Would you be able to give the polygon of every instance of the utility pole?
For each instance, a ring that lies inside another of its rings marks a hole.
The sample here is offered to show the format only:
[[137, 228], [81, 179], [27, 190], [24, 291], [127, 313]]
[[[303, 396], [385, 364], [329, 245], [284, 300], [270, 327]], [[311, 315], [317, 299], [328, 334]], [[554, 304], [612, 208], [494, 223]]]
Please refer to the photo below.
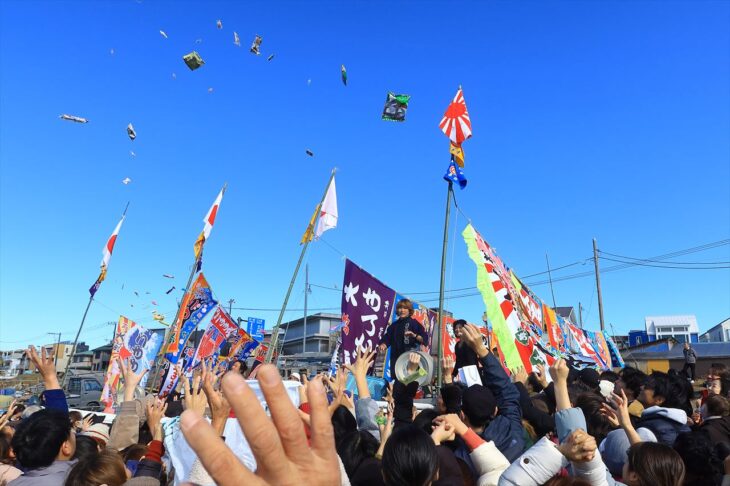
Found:
[[579, 302], [578, 311], [579, 309], [579, 320], [580, 328], [583, 329], [582, 308], [583, 309], [581, 302]]
[[548, 255], [546, 252], [546, 258], [548, 273], [551, 292], [552, 296], [553, 304], [553, 309], [555, 309], [556, 305], [556, 301], [553, 286], [551, 275], [550, 263], [549, 262]]
[[605, 331], [602, 297], [600, 281], [600, 275], [598, 257], [598, 252], [596, 239], [594, 237], [593, 242], [594, 263], [595, 271], [596, 282], [598, 303], [599, 309], [599, 313], [600, 327], [601, 331]]
[[58, 357], [60, 346], [61, 333], [50, 333], [50, 332], [46, 334], [48, 334], [53, 336], [57, 336], [57, 340], [56, 347], [54, 355], [54, 366], [57, 370], [57, 365]]
[[308, 275], [308, 262], [305, 266], [305, 280], [304, 303], [303, 331], [303, 344], [302, 353], [306, 353], [306, 343], [307, 323], [308, 301], [308, 295], [310, 292], [309, 280]]
[[235, 304], [235, 299], [232, 298], [228, 300], [229, 306], [229, 315], [232, 314], [232, 306], [234, 302]]

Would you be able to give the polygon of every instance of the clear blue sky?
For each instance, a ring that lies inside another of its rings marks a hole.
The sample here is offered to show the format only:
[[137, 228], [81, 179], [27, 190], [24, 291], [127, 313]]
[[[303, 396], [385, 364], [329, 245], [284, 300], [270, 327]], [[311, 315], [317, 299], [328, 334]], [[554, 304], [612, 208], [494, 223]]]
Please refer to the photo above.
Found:
[[[604, 251], [635, 257], [650, 257], [730, 237], [730, 3], [714, 1], [418, 2], [130, 2], [3, 1], [0, 9], [0, 348], [52, 341], [50, 331], [72, 340], [97, 274], [102, 247], [129, 200], [129, 213], [82, 339], [96, 346], [111, 335], [110, 322], [122, 313], [143, 324], [151, 324], [152, 299], [171, 319], [181, 292], [164, 293], [172, 285], [183, 287], [203, 218], [224, 181], [229, 185], [205, 253], [204, 271], [219, 299], [235, 298], [234, 307], [279, 308], [299, 252], [298, 242], [333, 166], [338, 166], [339, 227], [325, 234], [327, 242], [402, 293], [438, 290], [448, 144], [437, 124], [460, 83], [473, 121], [474, 137], [466, 142], [468, 188], [456, 193], [462, 210], [519, 276], [545, 271], [545, 253], [555, 267], [591, 257], [593, 236]], [[636, 267], [602, 275], [605, 315], [619, 333], [642, 327], [646, 315], [695, 314], [703, 330], [730, 316], [730, 270], [694, 271]], [[447, 283], [453, 289], [475, 286], [475, 270], [459, 235], [467, 220], [459, 213], [452, 221]], [[598, 327], [598, 312], [592, 276], [555, 283], [557, 305], [584, 305], [588, 329]], [[312, 284], [342, 287], [342, 255], [318, 241], [307, 256]], [[379, 120], [387, 91], [412, 95], [405, 124]], [[478, 295], [448, 301], [448, 307], [460, 316], [477, 322], [484, 308]], [[339, 292], [315, 287], [309, 302], [313, 308], [339, 308]], [[730, 261], [730, 245], [682, 257], [675, 261]], [[195, 48], [207, 64], [191, 73], [180, 58]], [[270, 328], [278, 312], [235, 310], [234, 315], [264, 317]], [[591, 261], [554, 273], [556, 277], [592, 270]], [[261, 57], [247, 52], [255, 33], [263, 36]], [[59, 120], [61, 112], [89, 118], [86, 126]], [[301, 277], [289, 305], [294, 310], [303, 306]], [[340, 83], [340, 63], [348, 68], [349, 86]], [[129, 121], [139, 135], [133, 143], [125, 136]], [[548, 285], [532, 288], [551, 303]], [[242, 47], [233, 46], [233, 30], [240, 35]]]

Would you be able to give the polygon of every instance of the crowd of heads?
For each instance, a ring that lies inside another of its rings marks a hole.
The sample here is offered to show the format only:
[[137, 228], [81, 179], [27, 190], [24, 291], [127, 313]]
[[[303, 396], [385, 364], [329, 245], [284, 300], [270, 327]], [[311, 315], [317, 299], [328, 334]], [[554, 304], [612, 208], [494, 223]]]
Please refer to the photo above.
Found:
[[[355, 361], [331, 376], [293, 373], [287, 378], [300, 383], [298, 411], [287, 397], [277, 370], [270, 365], [260, 367], [257, 379], [269, 406], [268, 417], [244, 380], [250, 371], [244, 361], [234, 361], [218, 372], [211, 363], [203, 363], [200, 374], [163, 400], [133, 395], [139, 376], [123, 372], [124, 400], [112, 425], [103, 423], [100, 416], [68, 410], [49, 358], [35, 355], [46, 386], [39, 408], [14, 405], [0, 420], [0, 484], [86, 485], [165, 484], [175, 481], [202, 484], [245, 482], [255, 475], [266, 484], [420, 485], [512, 485], [516, 484], [666, 486], [719, 484], [730, 466], [730, 412], [728, 371], [721, 365], [710, 367], [703, 390], [696, 392], [688, 378], [676, 370], [644, 372], [629, 366], [615, 372], [573, 368], [562, 359], [548, 367], [536, 365], [530, 374], [523, 369], [507, 371], [463, 320], [454, 322], [455, 334], [474, 356], [482, 382], [468, 386], [452, 379], [454, 362], [446, 359], [441, 364], [445, 384], [435, 392], [436, 406], [417, 408], [415, 398], [420, 385], [415, 381], [393, 383], [382, 397], [371, 397], [366, 378], [372, 369], [376, 351], [359, 350]], [[162, 416], [179, 417], [178, 426], [197, 456], [190, 478], [163, 466]], [[259, 468], [250, 472], [238, 461], [226, 462], [226, 456], [235, 457], [220, 437], [228, 420], [238, 420]], [[269, 464], [288, 464], [286, 477]], [[351, 374], [356, 388], [346, 386]], [[207, 413], [212, 423], [198, 420]]]

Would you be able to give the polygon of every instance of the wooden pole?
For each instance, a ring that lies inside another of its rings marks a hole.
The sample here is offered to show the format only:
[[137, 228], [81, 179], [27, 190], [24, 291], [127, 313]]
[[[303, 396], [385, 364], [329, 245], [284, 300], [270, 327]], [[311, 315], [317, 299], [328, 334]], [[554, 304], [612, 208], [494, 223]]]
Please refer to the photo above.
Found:
[[[62, 390], [66, 384], [69, 367], [72, 361], [76, 351], [76, 347], [78, 343], [78, 340], [86, 319], [90, 307], [95, 295], [91, 294], [87, 306], [85, 310], [72, 347], [71, 354], [69, 360], [66, 364], [61, 384]], [[129, 206], [129, 202], [127, 202], [122, 217], [124, 219]]]
[[600, 327], [601, 331], [605, 330], [603, 310], [602, 295], [601, 291], [600, 278], [599, 264], [598, 259], [598, 252], [596, 238], [593, 239], [593, 244], [594, 262], [598, 301], [599, 311]]
[[[311, 240], [304, 241], [304, 243], [287, 291], [284, 300], [282, 307], [275, 326], [273, 329], [268, 349], [265, 358], [265, 363], [272, 363], [273, 354], [276, 348], [278, 340], [278, 334], [288, 302], [302, 262], [305, 254]], [[336, 169], [333, 169], [318, 207], [321, 207], [330, 185], [336, 173]], [[319, 215], [315, 218], [313, 230], [316, 225]]]

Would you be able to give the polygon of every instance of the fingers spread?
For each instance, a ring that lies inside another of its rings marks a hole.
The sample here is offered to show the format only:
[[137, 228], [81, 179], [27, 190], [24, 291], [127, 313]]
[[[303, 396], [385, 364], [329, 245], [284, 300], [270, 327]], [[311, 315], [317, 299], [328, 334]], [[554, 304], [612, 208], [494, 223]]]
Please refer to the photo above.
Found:
[[311, 442], [312, 448], [317, 455], [323, 458], [335, 453], [334, 433], [330, 416], [328, 409], [328, 404], [324, 389], [321, 383], [312, 383], [307, 391], [308, 400], [310, 405], [311, 415]]
[[242, 464], [220, 438], [208, 422], [199, 415], [191, 411], [185, 411], [181, 417], [181, 429], [187, 441], [200, 459], [205, 469], [214, 480], [216, 484], [225, 486], [242, 484], [259, 485], [265, 484]]
[[[286, 471], [288, 463], [285, 459], [284, 451], [275, 427], [261, 406], [258, 398], [240, 374], [229, 374], [224, 375], [223, 382], [223, 392], [234, 411], [243, 432], [250, 446], [258, 465], [258, 471], [274, 474], [280, 474]], [[262, 370], [265, 365], [261, 365]]]
[[[296, 461], [298, 460], [306, 461], [311, 455], [299, 414], [293, 405], [282, 383], [277, 369], [272, 365], [266, 365], [261, 367], [258, 375], [259, 383], [266, 399], [274, 423], [281, 439], [281, 442], [288, 457]], [[321, 386], [322, 380], [315, 381]], [[330, 382], [334, 385], [334, 379]]]

